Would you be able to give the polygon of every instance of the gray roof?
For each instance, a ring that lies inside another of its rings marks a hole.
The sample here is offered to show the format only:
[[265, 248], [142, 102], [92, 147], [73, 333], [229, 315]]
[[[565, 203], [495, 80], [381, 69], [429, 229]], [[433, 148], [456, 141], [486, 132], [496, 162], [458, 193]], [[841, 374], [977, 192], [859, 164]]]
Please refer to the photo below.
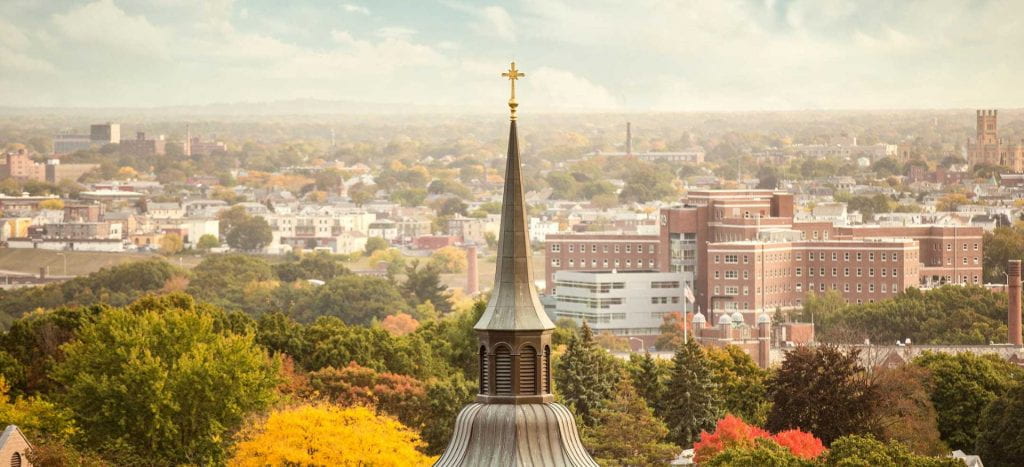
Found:
[[528, 225], [519, 154], [516, 121], [510, 123], [509, 140], [497, 258], [494, 290], [483, 314], [475, 326], [475, 330], [497, 330], [501, 331], [524, 330], [549, 330], [555, 327], [541, 305], [534, 285], [528, 230]]

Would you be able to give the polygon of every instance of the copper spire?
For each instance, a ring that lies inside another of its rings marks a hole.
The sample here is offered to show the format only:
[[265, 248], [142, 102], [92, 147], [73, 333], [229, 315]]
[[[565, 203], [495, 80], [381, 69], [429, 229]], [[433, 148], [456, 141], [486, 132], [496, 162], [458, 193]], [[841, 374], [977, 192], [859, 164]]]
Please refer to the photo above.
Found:
[[511, 111], [508, 149], [494, 286], [490, 300], [485, 311], [475, 326], [475, 330], [549, 330], [555, 327], [540, 303], [534, 284], [534, 278], [527, 226], [528, 220], [522, 179], [515, 112], [516, 108], [514, 85], [516, 79], [525, 76], [516, 69], [513, 61], [508, 72], [502, 74], [512, 82], [512, 97], [509, 102]]
[[[527, 222], [515, 120], [516, 103], [513, 95], [509, 103], [512, 111], [494, 290], [486, 309], [475, 327], [478, 336], [479, 390], [476, 402], [466, 405], [458, 416], [451, 441], [435, 465], [444, 467], [481, 466], [578, 466], [597, 467], [583, 446], [572, 413], [565, 407], [555, 402], [551, 390], [551, 336], [554, 326], [543, 310], [534, 287], [527, 230]], [[513, 65], [505, 75], [514, 83], [521, 75]]]

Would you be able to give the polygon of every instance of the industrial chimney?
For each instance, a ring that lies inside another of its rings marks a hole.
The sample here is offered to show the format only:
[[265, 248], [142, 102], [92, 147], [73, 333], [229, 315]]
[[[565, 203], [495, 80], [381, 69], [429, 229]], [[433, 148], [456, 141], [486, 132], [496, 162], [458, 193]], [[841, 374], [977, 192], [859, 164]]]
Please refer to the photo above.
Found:
[[466, 294], [470, 296], [474, 296], [479, 292], [478, 273], [478, 260], [477, 247], [475, 244], [471, 244], [466, 247], [467, 265], [467, 279]]
[[1008, 318], [1008, 343], [1015, 346], [1020, 346], [1024, 345], [1024, 339], [1022, 339], [1021, 280], [1021, 260], [1009, 260], [1007, 267]]
[[626, 155], [632, 155], [632, 145], [631, 126], [631, 122], [627, 122], [626, 135]]

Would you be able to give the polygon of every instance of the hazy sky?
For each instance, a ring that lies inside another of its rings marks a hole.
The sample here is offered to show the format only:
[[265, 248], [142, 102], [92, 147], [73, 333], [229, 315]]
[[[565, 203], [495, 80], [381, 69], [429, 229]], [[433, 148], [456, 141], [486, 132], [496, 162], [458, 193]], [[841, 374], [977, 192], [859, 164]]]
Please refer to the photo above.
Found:
[[359, 1], [239, 0], [0, 0], [0, 106], [152, 106], [265, 101], [307, 98], [450, 106], [474, 111], [502, 102], [507, 91], [498, 76], [512, 57], [528, 75], [521, 85], [522, 110], [758, 110], [762, 109], [1024, 107], [1024, 1], [882, 0], [674, 0], [531, 0], [485, 3], [462, 0]]

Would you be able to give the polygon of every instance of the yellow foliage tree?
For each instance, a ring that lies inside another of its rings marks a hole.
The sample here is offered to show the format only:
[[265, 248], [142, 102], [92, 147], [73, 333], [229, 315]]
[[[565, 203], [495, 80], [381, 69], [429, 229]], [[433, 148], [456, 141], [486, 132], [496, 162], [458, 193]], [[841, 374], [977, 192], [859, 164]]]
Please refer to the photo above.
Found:
[[360, 406], [344, 408], [331, 404], [321, 403], [273, 411], [265, 420], [248, 426], [240, 434], [242, 439], [236, 446], [235, 454], [228, 464], [237, 467], [261, 467], [269, 465], [392, 466], [407, 466], [430, 465], [437, 459], [422, 454], [418, 449], [424, 446], [417, 433], [389, 416], [376, 414], [372, 409]]
[[159, 245], [159, 249], [162, 254], [169, 255], [182, 251], [183, 247], [183, 240], [181, 236], [175, 233], [167, 233], [160, 238]]
[[465, 251], [459, 248], [451, 246], [446, 246], [436, 250], [431, 254], [430, 263], [439, 268], [442, 273], [459, 273], [464, 271], [467, 266], [467, 260]]
[[64, 208], [64, 204], [63, 200], [59, 199], [48, 199], [40, 202], [39, 205], [40, 209], [47, 210], [61, 210]]

